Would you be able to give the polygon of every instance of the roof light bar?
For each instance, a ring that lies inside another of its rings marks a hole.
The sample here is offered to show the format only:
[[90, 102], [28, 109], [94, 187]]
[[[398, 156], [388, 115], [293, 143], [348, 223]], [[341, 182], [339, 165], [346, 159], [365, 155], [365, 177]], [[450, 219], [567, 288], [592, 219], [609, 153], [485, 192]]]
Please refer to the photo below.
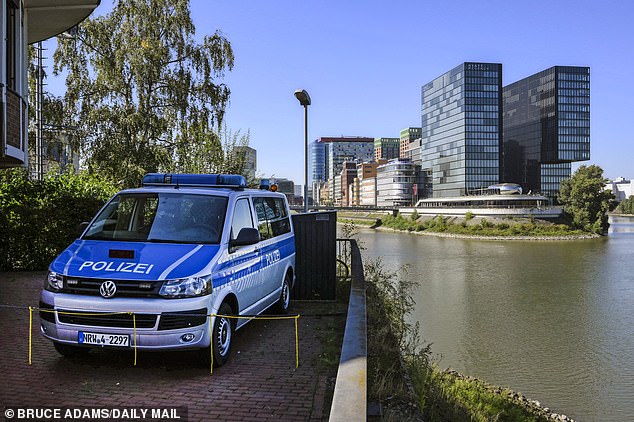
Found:
[[181, 186], [186, 187], [214, 187], [227, 188], [242, 189], [247, 186], [245, 176], [233, 174], [181, 174], [159, 173], [150, 173], [143, 176], [142, 186], [172, 186], [177, 187]]

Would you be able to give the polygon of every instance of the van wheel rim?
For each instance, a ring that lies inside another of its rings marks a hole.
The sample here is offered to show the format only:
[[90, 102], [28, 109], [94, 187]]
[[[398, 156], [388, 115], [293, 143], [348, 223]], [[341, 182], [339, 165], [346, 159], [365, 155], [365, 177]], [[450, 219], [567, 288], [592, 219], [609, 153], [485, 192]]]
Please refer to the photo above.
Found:
[[288, 283], [285, 282], [283, 287], [282, 294], [282, 302], [285, 310], [286, 309], [287, 309], [289, 305], [290, 301], [290, 289]]
[[228, 352], [231, 342], [231, 328], [229, 320], [225, 318], [220, 318], [217, 334], [217, 342], [219, 354], [224, 357]]

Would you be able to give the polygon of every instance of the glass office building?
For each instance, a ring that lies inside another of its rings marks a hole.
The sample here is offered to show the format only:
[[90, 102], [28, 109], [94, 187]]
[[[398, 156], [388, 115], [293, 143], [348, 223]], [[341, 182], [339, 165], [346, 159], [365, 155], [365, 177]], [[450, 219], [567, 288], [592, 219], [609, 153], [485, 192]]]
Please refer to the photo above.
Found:
[[421, 157], [423, 169], [431, 175], [433, 192], [425, 192], [424, 196], [443, 197], [460, 196], [476, 193], [492, 184], [499, 183], [501, 164], [502, 120], [502, 65], [494, 63], [479, 63], [465, 62], [422, 87], [422, 126]]
[[318, 141], [317, 139], [309, 143], [308, 150], [309, 155], [308, 160], [308, 204], [311, 205], [318, 203], [318, 192], [321, 183], [325, 182], [326, 178], [325, 144]]
[[561, 181], [570, 177], [571, 171], [571, 162], [589, 160], [590, 156], [590, 71], [588, 67], [555, 66], [504, 87], [503, 91], [504, 127], [503, 181], [519, 183], [526, 192], [530, 191], [554, 197], [558, 193]]

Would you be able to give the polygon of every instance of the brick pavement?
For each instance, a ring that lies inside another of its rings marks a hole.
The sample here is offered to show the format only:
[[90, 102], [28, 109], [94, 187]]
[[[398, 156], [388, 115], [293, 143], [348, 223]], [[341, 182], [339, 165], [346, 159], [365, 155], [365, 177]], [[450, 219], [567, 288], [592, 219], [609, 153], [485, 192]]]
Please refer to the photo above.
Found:
[[[340, 325], [343, 331], [345, 316], [312, 317], [308, 315], [323, 312], [324, 306], [316, 303], [303, 303], [290, 310], [307, 316], [299, 318], [299, 345], [300, 367], [295, 369], [294, 320], [253, 321], [237, 332], [231, 358], [227, 364], [209, 374], [209, 369], [197, 361], [195, 352], [139, 352], [137, 366], [133, 367], [133, 353], [128, 351], [92, 351], [87, 356], [73, 359], [63, 358], [54, 350], [52, 343], [39, 335], [39, 316], [34, 312], [32, 365], [28, 366], [28, 310], [0, 309], [0, 410], [7, 406], [99, 406], [103, 407], [162, 406], [187, 406], [189, 421], [318, 421], [327, 419], [331, 386], [326, 385], [336, 374], [336, 368], [327, 369], [320, 365], [318, 358], [323, 349], [317, 333], [328, 323]], [[22, 306], [37, 306], [44, 273], [0, 273], [0, 303]]]

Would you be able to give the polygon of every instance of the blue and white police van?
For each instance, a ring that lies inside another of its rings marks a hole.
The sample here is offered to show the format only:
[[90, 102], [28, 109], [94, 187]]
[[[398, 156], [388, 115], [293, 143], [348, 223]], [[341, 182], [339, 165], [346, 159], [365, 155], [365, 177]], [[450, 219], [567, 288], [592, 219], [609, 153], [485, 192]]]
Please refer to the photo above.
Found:
[[279, 313], [288, 310], [295, 275], [295, 249], [293, 228], [285, 195], [267, 190], [246, 189], [245, 179], [238, 175], [192, 174], [154, 174], [143, 177], [143, 187], [121, 191], [109, 200], [76, 240], [54, 260], [50, 266], [40, 304], [41, 334], [54, 342], [57, 351], [66, 356], [81, 354], [95, 347], [130, 348], [134, 346], [142, 350], [202, 349], [208, 360], [212, 346], [216, 365], [222, 365], [229, 356], [234, 332], [249, 320], [229, 316], [257, 315], [275, 305]]

